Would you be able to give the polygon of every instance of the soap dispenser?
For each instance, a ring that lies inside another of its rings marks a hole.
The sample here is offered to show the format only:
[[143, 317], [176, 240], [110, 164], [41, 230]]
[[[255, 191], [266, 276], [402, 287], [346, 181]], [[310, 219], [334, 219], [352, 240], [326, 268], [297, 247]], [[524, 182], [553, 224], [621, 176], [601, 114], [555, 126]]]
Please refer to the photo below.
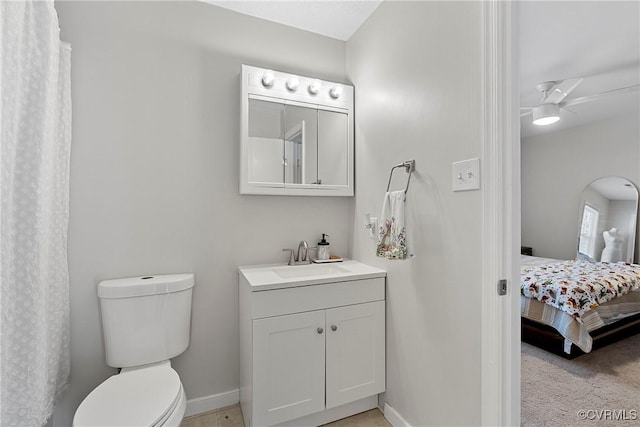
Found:
[[322, 234], [322, 239], [317, 245], [317, 256], [318, 260], [327, 260], [330, 258], [330, 254], [329, 247], [330, 249], [330, 244], [325, 238], [329, 234]]

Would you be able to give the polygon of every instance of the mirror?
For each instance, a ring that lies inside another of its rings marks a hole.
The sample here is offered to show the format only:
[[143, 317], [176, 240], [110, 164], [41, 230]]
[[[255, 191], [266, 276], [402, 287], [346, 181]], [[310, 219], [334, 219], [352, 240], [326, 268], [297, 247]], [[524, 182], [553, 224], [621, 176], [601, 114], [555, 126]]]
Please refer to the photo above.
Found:
[[281, 165], [284, 147], [283, 140], [282, 118], [284, 110], [283, 105], [257, 100], [252, 100], [249, 104], [249, 160], [251, 164], [249, 181], [256, 182], [277, 183], [282, 182], [283, 174]]
[[243, 65], [242, 115], [241, 119], [240, 194], [353, 196], [353, 88], [349, 86], [252, 67]]
[[348, 141], [346, 137], [348, 132], [348, 115], [344, 113], [328, 111], [318, 111], [318, 138], [324, 143], [318, 146], [318, 174], [319, 184], [338, 186], [343, 186], [347, 184], [349, 168], [347, 162], [347, 157], [343, 155], [348, 149]]
[[638, 209], [638, 192], [635, 186], [629, 180], [619, 177], [605, 177], [592, 182], [583, 192], [580, 207], [580, 218], [578, 236], [578, 258], [591, 261], [616, 262], [622, 261], [632, 262], [634, 258]]
[[285, 105], [284, 119], [286, 132], [284, 140], [285, 148], [283, 161], [284, 173], [284, 184], [315, 184], [317, 180], [317, 153], [318, 141], [317, 110], [313, 108], [304, 107], [292, 105]]

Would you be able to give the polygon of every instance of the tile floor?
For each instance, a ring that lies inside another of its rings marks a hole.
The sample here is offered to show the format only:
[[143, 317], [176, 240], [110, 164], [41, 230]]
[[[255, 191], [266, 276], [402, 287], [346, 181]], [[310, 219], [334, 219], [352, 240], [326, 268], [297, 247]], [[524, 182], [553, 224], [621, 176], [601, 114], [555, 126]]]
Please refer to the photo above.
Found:
[[391, 425], [384, 417], [382, 413], [379, 409], [373, 409], [347, 418], [346, 418], [324, 425], [330, 427], [391, 427]]
[[[220, 410], [186, 418], [181, 424], [181, 427], [244, 427], [242, 415], [239, 405], [234, 405]], [[377, 409], [373, 409], [326, 425], [328, 427], [391, 427], [381, 412]]]
[[243, 417], [239, 405], [234, 405], [229, 407], [224, 408], [211, 412], [189, 417], [184, 419], [180, 427], [244, 427]]

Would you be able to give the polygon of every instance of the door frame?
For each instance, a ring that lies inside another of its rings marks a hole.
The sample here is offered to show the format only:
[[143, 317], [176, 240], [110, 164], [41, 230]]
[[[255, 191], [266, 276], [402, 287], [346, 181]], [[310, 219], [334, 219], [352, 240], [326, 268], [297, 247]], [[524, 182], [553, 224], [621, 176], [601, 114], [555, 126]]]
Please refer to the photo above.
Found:
[[[482, 274], [482, 336], [481, 421], [483, 426], [520, 426], [520, 336], [519, 293], [520, 213], [520, 148], [517, 31], [517, 3], [512, 1], [484, 0], [483, 4], [484, 118], [482, 175], [483, 179]], [[498, 281], [502, 279], [507, 279], [507, 295], [498, 296]]]

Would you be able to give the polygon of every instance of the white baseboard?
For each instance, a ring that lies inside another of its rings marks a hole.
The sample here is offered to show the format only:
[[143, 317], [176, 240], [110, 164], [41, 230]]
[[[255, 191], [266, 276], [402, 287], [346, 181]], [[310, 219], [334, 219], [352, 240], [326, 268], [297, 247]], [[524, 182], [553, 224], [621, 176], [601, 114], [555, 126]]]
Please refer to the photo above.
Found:
[[[302, 419], [310, 422], [304, 425], [320, 425], [340, 419], [378, 407], [378, 396], [374, 395], [339, 407], [327, 410], [299, 419], [293, 421], [291, 425], [298, 425]], [[193, 399], [187, 401], [184, 417], [192, 416], [212, 411], [237, 404], [239, 403], [240, 394], [238, 389], [227, 392]], [[387, 408], [391, 408], [388, 411], [397, 414], [389, 405], [385, 404], [385, 416], [394, 427], [412, 427], [396, 414], [397, 419], [402, 420], [403, 424], [396, 424], [387, 417]], [[283, 423], [283, 427], [289, 423]]]
[[237, 389], [231, 391], [213, 395], [188, 400], [184, 416], [186, 417], [212, 411], [239, 403], [239, 390]]
[[411, 425], [392, 407], [389, 404], [385, 403], [384, 408], [384, 416], [390, 424], [394, 427], [411, 427]]

